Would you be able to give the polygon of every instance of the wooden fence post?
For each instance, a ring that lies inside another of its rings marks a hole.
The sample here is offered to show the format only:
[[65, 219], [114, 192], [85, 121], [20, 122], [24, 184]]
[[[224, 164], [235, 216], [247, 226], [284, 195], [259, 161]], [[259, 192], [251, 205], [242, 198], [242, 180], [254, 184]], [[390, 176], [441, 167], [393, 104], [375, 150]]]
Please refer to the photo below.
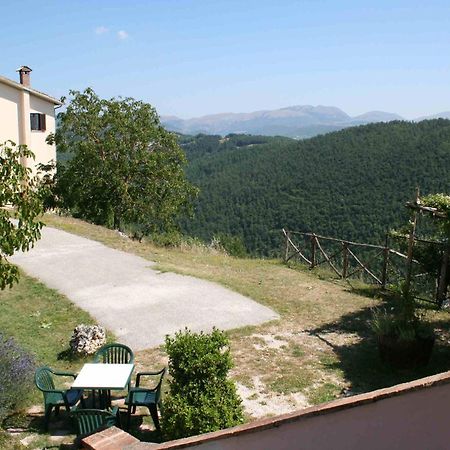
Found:
[[343, 250], [343, 261], [342, 278], [345, 279], [347, 278], [348, 272], [348, 245], [346, 242], [342, 242]]
[[314, 234], [314, 232], [311, 237], [311, 260], [310, 269], [312, 269], [315, 267], [316, 263], [316, 238]]
[[390, 235], [386, 234], [385, 241], [385, 247], [383, 251], [383, 257], [382, 278], [382, 288], [385, 289], [387, 284], [387, 277], [388, 263], [390, 251], [389, 250], [389, 236]]
[[290, 232], [285, 230], [284, 229], [285, 233], [285, 250], [284, 261], [285, 263], [288, 261], [289, 255], [289, 248]]
[[[413, 213], [408, 241], [407, 264], [407, 271], [405, 283], [405, 290], [404, 294], [407, 296], [409, 294], [412, 275], [413, 255], [414, 244], [415, 236], [417, 221], [417, 214], [414, 209]], [[419, 188], [417, 188], [416, 192], [415, 205], [417, 205], [419, 201]]]
[[437, 293], [436, 297], [439, 307], [441, 307], [444, 301], [446, 296], [447, 284], [447, 270], [449, 262], [449, 258], [450, 248], [447, 246], [445, 246], [443, 251], [442, 262], [439, 276]]

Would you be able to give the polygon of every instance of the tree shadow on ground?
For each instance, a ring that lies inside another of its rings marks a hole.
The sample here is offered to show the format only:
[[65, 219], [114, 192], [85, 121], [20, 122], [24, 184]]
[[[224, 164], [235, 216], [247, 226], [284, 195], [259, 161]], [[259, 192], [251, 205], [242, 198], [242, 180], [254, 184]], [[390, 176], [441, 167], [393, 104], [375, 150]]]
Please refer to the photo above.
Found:
[[[151, 430], [144, 422], [144, 416], [140, 415], [135, 415], [131, 416], [130, 429], [126, 431], [142, 442], [157, 443], [162, 443], [162, 438], [161, 433], [153, 428]], [[124, 417], [124, 421], [122, 421], [122, 424], [125, 424], [126, 417]]]
[[[337, 358], [323, 363], [328, 369], [342, 372], [344, 378], [351, 384], [350, 388], [351, 394], [366, 392], [390, 386], [450, 370], [450, 314], [448, 320], [438, 319], [430, 321], [436, 331], [436, 341], [429, 364], [425, 367], [412, 370], [396, 370], [382, 363], [379, 356], [376, 338], [369, 326], [372, 315], [372, 308], [367, 307], [357, 311], [343, 315], [339, 320], [307, 331], [328, 345], [332, 350]], [[327, 337], [327, 333], [350, 334], [357, 335], [357, 341], [350, 344], [337, 345], [331, 341], [332, 339]], [[392, 307], [394, 300], [388, 296], [382, 299], [380, 307], [388, 309]], [[368, 290], [365, 295], [371, 295]]]

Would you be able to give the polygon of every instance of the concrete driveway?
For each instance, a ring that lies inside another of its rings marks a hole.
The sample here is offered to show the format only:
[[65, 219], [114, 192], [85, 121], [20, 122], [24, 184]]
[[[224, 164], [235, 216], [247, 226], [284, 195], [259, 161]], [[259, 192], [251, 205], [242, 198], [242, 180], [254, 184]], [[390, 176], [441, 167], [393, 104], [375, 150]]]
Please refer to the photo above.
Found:
[[256, 325], [279, 317], [275, 312], [246, 297], [231, 291], [215, 283], [172, 273], [161, 273], [153, 269], [154, 263], [137, 256], [107, 247], [100, 243], [46, 226], [42, 231], [42, 238], [30, 252], [16, 254], [10, 260], [19, 265], [25, 272], [65, 295], [77, 305], [87, 311], [101, 324], [114, 332], [118, 340], [136, 350], [157, 346], [164, 342], [164, 337], [186, 327], [194, 331], [210, 331], [214, 325], [220, 329], [229, 329], [250, 325]]

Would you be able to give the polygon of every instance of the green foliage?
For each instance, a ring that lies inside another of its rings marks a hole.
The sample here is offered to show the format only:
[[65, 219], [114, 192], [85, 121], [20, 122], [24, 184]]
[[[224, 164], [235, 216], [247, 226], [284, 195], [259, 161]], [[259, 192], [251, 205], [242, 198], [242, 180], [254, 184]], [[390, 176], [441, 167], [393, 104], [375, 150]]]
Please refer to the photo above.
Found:
[[163, 431], [167, 439], [175, 439], [218, 430], [236, 425], [243, 422], [243, 412], [240, 399], [237, 394], [234, 382], [227, 378], [228, 373], [232, 366], [228, 339], [223, 332], [215, 329], [209, 334], [201, 333], [194, 333], [186, 329], [177, 333], [172, 337], [166, 336], [166, 350], [169, 357], [170, 391], [164, 402]]
[[83, 92], [71, 91], [72, 99], [65, 112], [58, 114], [59, 126], [55, 135], [49, 139], [56, 142], [59, 154], [71, 154], [58, 168], [55, 193], [60, 202], [60, 206], [67, 209], [73, 214], [98, 224], [121, 229], [127, 224], [137, 224], [141, 229], [143, 234], [168, 229], [174, 226], [175, 217], [187, 210], [197, 191], [185, 179], [183, 169], [185, 157], [176, 141], [176, 137], [161, 126], [155, 109], [150, 105], [130, 98], [105, 100], [98, 97], [89, 87]]
[[442, 213], [446, 216], [444, 217], [437, 218], [436, 223], [438, 227], [444, 234], [446, 239], [450, 242], [450, 195], [441, 193], [431, 194], [420, 199], [422, 206], [426, 206], [436, 208], [438, 212]]
[[421, 198], [420, 200], [422, 206], [426, 206], [430, 207], [435, 208], [439, 211], [446, 213], [446, 214], [450, 220], [450, 195], [441, 193], [431, 194]]
[[282, 246], [280, 229], [284, 227], [293, 230], [308, 231], [345, 239], [379, 244], [384, 241], [384, 235], [390, 228], [399, 226], [407, 221], [406, 201], [410, 200], [418, 185], [422, 192], [450, 192], [450, 121], [441, 119], [413, 123], [400, 121], [359, 126], [301, 141], [284, 138], [267, 138], [267, 142], [244, 146], [237, 146], [237, 137], [223, 138], [216, 136], [182, 137], [180, 141], [189, 161], [187, 176], [201, 190], [195, 206], [195, 217], [191, 220], [183, 220], [182, 227], [185, 232], [207, 241], [219, 233], [241, 236], [249, 253], [263, 255], [278, 254]]
[[[40, 187], [39, 179], [31, 175], [31, 169], [25, 167], [20, 161], [26, 158], [34, 159], [34, 154], [25, 146], [18, 146], [10, 141], [0, 144], [0, 269], [0, 290], [11, 286], [19, 280], [19, 271], [17, 267], [9, 262], [7, 258], [19, 250], [26, 251], [40, 238], [40, 231], [43, 225], [37, 218], [43, 211], [43, 191]], [[14, 208], [16, 221], [11, 221], [9, 212], [6, 208]]]

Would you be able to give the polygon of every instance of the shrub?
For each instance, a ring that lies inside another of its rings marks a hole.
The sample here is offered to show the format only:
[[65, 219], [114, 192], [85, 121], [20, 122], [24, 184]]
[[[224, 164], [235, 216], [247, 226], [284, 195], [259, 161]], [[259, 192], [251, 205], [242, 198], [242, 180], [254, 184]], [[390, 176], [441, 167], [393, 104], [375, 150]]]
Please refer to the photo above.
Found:
[[179, 247], [183, 245], [188, 245], [195, 241], [188, 237], [177, 231], [168, 231], [163, 233], [153, 233], [150, 237], [151, 242], [158, 246], [163, 247]]
[[231, 256], [243, 258], [247, 256], [247, 251], [244, 242], [240, 236], [234, 236], [226, 234], [220, 233], [213, 237], [212, 243], [218, 244], [227, 254]]
[[243, 422], [243, 409], [233, 381], [227, 378], [228, 373], [232, 366], [228, 339], [223, 332], [215, 329], [209, 334], [201, 333], [194, 333], [186, 329], [177, 333], [172, 337], [166, 336], [166, 350], [169, 356], [170, 392], [165, 399], [162, 419], [163, 431], [166, 439], [176, 439], [217, 430], [234, 426]]
[[32, 388], [33, 378], [35, 367], [33, 358], [18, 345], [12, 338], [7, 339], [0, 333], [0, 421], [9, 415], [23, 407]]
[[388, 311], [384, 309], [375, 309], [373, 312], [373, 317], [370, 325], [377, 337], [389, 337], [401, 341], [413, 341], [418, 338], [422, 338], [426, 339], [434, 337], [434, 330], [430, 323], [425, 320], [424, 316], [419, 314], [416, 309], [416, 305], [413, 291], [406, 292], [405, 283], [401, 283], [394, 291], [395, 306]]

